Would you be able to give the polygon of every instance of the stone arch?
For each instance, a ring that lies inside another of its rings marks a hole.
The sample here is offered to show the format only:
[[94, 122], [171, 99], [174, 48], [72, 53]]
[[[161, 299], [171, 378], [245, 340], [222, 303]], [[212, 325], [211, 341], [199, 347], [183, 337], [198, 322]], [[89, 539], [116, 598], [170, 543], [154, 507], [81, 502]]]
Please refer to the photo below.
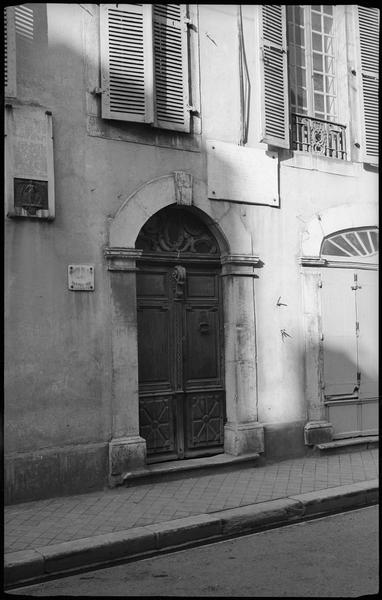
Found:
[[222, 256], [232, 253], [237, 254], [252, 254], [252, 248], [251, 235], [237, 213], [224, 203], [212, 203], [208, 200], [205, 182], [193, 177], [190, 203], [179, 202], [178, 186], [175, 172], [160, 177], [146, 182], [127, 197], [116, 213], [110, 224], [109, 235], [109, 248], [134, 248], [136, 239], [142, 227], [152, 215], [161, 209], [178, 202], [185, 206], [196, 214], [209, 228], [217, 239]]
[[378, 226], [378, 220], [377, 207], [375, 203], [362, 203], [357, 204], [345, 204], [329, 208], [315, 215], [308, 222], [302, 236], [302, 258], [320, 258], [320, 253], [321, 245], [324, 238], [332, 233], [346, 229], [370, 226]]

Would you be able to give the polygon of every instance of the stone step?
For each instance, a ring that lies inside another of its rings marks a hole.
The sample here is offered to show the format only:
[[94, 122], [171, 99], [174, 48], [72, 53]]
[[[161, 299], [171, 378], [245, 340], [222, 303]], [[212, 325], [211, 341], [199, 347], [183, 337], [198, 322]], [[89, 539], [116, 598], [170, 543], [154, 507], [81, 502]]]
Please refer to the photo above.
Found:
[[239, 456], [233, 456], [225, 453], [221, 453], [216, 455], [199, 458], [193, 458], [185, 460], [178, 460], [146, 465], [144, 468], [132, 470], [123, 474], [122, 479], [123, 484], [127, 485], [132, 482], [134, 484], [168, 480], [194, 476], [206, 473], [211, 469], [224, 471], [240, 468], [252, 468], [261, 456], [257, 453], [249, 453]]
[[379, 447], [379, 435], [373, 435], [371, 436], [363, 436], [334, 440], [330, 442], [321, 443], [314, 445], [314, 450], [319, 453], [331, 452], [335, 453], [356, 451]]

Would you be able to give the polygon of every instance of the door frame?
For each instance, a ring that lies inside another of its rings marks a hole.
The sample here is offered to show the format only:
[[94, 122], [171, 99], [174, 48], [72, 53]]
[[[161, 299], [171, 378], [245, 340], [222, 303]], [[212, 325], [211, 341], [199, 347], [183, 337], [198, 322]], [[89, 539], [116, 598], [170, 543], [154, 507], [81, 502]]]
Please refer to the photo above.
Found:
[[[201, 219], [213, 234], [219, 244], [222, 270], [224, 341], [224, 360], [227, 422], [224, 428], [224, 451], [234, 456], [264, 452], [264, 428], [258, 420], [255, 307], [255, 293], [257, 273], [263, 264], [259, 257], [253, 254], [251, 233], [244, 223], [239, 210], [222, 200], [217, 204], [208, 199], [205, 182], [185, 172], [176, 171], [144, 183], [125, 199], [109, 224], [109, 240], [104, 252], [110, 283], [110, 338], [113, 367], [110, 400], [112, 419], [109, 447], [109, 484], [114, 485], [123, 481], [124, 473], [145, 467], [146, 461], [146, 444], [139, 434], [139, 416], [137, 350], [136, 281], [136, 261], [143, 252], [135, 249], [135, 242], [139, 232], [146, 221], [162, 208], [174, 204], [189, 206]], [[243, 341], [238, 339], [239, 328], [246, 327], [248, 334]], [[233, 352], [240, 343], [240, 354], [232, 361]]]
[[[327, 442], [333, 439], [333, 427], [328, 418], [328, 412], [325, 404], [323, 370], [323, 350], [320, 291], [322, 270], [326, 268], [335, 268], [335, 264], [320, 256], [323, 239], [333, 233], [353, 228], [378, 227], [378, 203], [364, 202], [357, 203], [346, 203], [326, 209], [314, 214], [311, 219], [307, 221], [301, 232], [301, 252], [300, 259], [304, 304], [303, 324], [305, 335], [305, 394], [307, 405], [307, 421], [305, 427], [305, 443], [311, 446], [309, 429], [314, 430], [314, 443]], [[375, 269], [375, 264], [361, 264], [355, 261], [342, 264], [337, 263], [338, 267], [350, 268]]]

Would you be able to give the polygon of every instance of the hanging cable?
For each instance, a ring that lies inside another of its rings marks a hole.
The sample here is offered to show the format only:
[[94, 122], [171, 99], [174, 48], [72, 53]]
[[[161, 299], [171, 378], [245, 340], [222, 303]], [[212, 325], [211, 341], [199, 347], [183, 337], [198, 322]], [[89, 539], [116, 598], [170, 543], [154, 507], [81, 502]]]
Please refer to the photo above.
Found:
[[242, 5], [238, 5], [238, 26], [239, 48], [239, 68], [240, 90], [240, 114], [241, 126], [240, 145], [246, 145], [248, 138], [249, 119], [250, 97], [250, 92], [251, 88], [248, 68], [245, 49], [242, 12]]

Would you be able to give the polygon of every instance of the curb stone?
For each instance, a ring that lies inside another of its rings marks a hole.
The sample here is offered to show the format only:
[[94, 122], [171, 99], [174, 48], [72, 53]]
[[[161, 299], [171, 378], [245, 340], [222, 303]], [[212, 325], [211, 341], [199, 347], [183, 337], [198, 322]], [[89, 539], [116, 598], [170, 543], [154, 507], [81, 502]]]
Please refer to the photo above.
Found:
[[16, 584], [29, 584], [43, 580], [48, 576], [65, 573], [70, 574], [80, 569], [111, 565], [115, 561], [135, 557], [140, 557], [167, 549], [181, 548], [198, 541], [216, 541], [235, 534], [254, 532], [266, 526], [271, 526], [296, 523], [307, 517], [328, 515], [334, 512], [344, 509], [363, 507], [378, 503], [378, 479], [321, 490], [220, 511], [208, 514], [202, 514], [118, 532], [100, 535], [33, 549], [5, 554], [4, 561], [4, 578], [7, 586], [16, 586]]

